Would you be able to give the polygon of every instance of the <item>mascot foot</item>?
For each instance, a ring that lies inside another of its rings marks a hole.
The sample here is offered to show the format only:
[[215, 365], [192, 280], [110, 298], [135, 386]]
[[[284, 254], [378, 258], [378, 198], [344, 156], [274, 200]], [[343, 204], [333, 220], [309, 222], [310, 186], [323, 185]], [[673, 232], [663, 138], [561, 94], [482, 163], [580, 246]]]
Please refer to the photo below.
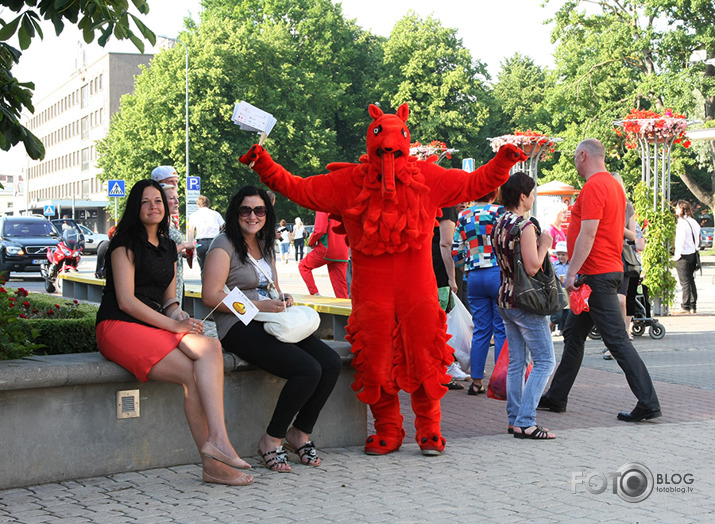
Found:
[[428, 456], [434, 456], [441, 455], [445, 448], [446, 440], [440, 435], [438, 434], [431, 437], [424, 436], [417, 440], [423, 455]]
[[372, 435], [367, 438], [365, 446], [365, 453], [369, 455], [383, 455], [400, 450], [403, 438], [392, 437], [376, 434], [377, 435]]

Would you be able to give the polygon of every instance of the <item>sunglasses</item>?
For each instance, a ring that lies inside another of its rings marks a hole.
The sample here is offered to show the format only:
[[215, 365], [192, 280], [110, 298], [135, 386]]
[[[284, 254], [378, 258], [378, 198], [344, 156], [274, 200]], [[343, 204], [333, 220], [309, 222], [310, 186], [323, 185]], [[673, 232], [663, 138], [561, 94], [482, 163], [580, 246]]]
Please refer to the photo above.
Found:
[[258, 206], [254, 208], [247, 206], [240, 206], [238, 211], [240, 216], [244, 218], [249, 217], [253, 213], [257, 217], [261, 218], [266, 216], [267, 210], [265, 206]]

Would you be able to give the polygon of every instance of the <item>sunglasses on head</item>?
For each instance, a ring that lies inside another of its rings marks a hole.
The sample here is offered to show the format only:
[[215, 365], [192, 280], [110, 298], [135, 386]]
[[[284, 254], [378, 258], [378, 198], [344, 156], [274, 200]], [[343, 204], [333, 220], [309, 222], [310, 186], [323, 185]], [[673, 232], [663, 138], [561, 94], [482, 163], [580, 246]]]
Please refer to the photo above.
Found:
[[258, 206], [254, 208], [247, 206], [240, 206], [238, 211], [240, 216], [245, 218], [248, 217], [253, 213], [257, 217], [262, 217], [266, 216], [267, 211], [265, 206]]

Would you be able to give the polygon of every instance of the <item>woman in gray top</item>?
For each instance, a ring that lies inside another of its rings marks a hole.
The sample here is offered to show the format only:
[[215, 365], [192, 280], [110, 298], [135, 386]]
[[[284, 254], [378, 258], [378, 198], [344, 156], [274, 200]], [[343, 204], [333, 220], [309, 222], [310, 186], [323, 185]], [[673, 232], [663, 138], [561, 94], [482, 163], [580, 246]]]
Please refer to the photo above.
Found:
[[[301, 464], [317, 467], [321, 462], [310, 436], [319, 414], [338, 380], [341, 364], [340, 356], [314, 335], [294, 344], [281, 342], [264, 330], [263, 323], [254, 319], [246, 326], [222, 302], [230, 290], [237, 287], [263, 312], [279, 312], [293, 304], [292, 296], [281, 293], [277, 282], [274, 245], [276, 220], [273, 207], [265, 191], [252, 186], [246, 186], [239, 190], [230, 203], [225, 219], [225, 231], [215, 238], [206, 259], [203, 275], [202, 298], [205, 305], [212, 308], [218, 306], [214, 314], [219, 338], [225, 350], [233, 353], [256, 367], [287, 380], [280, 395], [267, 430], [258, 442], [258, 452], [263, 457], [266, 467], [276, 472], [291, 472], [283, 446], [283, 438], [288, 449], [296, 452]], [[270, 283], [264, 274], [270, 275], [280, 299], [271, 298]]]

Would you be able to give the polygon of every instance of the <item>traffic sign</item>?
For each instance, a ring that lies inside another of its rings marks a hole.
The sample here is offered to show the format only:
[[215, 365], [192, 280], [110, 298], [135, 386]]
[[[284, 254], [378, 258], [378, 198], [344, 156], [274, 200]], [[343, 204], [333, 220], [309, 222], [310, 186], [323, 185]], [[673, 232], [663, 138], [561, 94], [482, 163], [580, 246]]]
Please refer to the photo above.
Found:
[[45, 205], [44, 208], [44, 216], [54, 216], [55, 214], [55, 209], [54, 205]]
[[474, 168], [475, 162], [473, 158], [464, 158], [462, 161], [462, 169], [465, 171], [470, 172], [474, 171]]
[[187, 177], [187, 186], [186, 184], [187, 191], [196, 191], [200, 192], [201, 188], [201, 178], [198, 176], [191, 176]]
[[108, 180], [108, 197], [125, 197], [125, 180]]

